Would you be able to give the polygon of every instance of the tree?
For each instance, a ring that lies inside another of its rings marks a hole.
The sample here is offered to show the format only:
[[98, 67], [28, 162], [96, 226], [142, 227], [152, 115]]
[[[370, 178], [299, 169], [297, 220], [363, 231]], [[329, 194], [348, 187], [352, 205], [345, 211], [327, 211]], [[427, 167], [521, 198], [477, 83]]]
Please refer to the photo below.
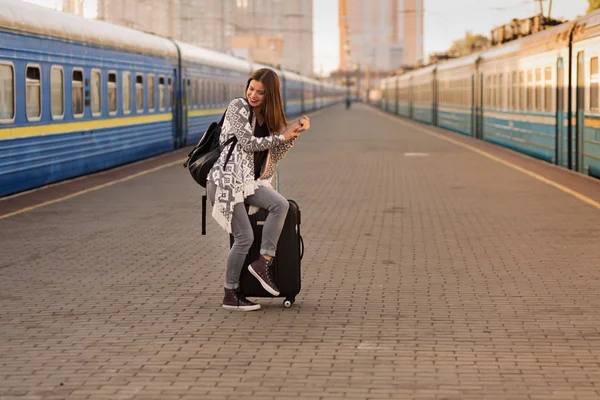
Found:
[[469, 54], [477, 50], [483, 49], [489, 45], [489, 39], [485, 36], [478, 34], [473, 34], [471, 31], [467, 31], [464, 38], [453, 41], [450, 49], [450, 53], [453, 53], [461, 56]]
[[589, 13], [597, 9], [600, 9], [600, 0], [588, 0], [589, 7], [588, 8], [587, 13]]

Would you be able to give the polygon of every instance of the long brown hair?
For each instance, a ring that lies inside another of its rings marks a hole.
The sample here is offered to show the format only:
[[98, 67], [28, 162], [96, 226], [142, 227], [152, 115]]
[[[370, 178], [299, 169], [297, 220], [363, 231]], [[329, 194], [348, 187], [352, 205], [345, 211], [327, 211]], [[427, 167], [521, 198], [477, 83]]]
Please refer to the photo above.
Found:
[[260, 82], [264, 85], [265, 91], [265, 96], [261, 105], [261, 109], [270, 131], [273, 134], [277, 134], [287, 127], [287, 122], [283, 108], [283, 104], [280, 92], [280, 85], [278, 76], [273, 70], [266, 68], [262, 68], [253, 72], [248, 79], [244, 93], [244, 97], [247, 99], [248, 88], [252, 80]]

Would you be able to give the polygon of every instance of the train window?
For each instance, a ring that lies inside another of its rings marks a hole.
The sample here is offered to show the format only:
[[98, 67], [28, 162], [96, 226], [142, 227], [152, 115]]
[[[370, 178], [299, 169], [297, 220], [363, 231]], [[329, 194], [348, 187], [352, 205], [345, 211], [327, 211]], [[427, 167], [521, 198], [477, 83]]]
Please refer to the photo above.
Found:
[[117, 76], [116, 72], [109, 72], [107, 79], [107, 91], [108, 109], [109, 115], [115, 115], [117, 112]]
[[491, 104], [491, 76], [487, 76], [486, 79], [486, 88], [485, 93], [486, 93], [484, 101], [484, 105], [489, 108]]
[[195, 109], [197, 105], [197, 85], [196, 80], [192, 80], [192, 84], [190, 96], [192, 105]]
[[97, 70], [92, 70], [91, 75], [91, 110], [93, 116], [100, 116], [102, 111], [102, 106], [101, 99], [102, 101], [101, 80], [102, 82], [101, 76], [101, 72]]
[[517, 72], [512, 72], [512, 81], [511, 104], [509, 108], [516, 110], [518, 109], [518, 102], [519, 98], [518, 93], [519, 95], [518, 88], [519, 86]]
[[491, 107], [493, 108], [497, 108], [497, 80], [498, 78], [495, 74], [492, 78], [492, 86], [491, 103]]
[[209, 108], [210, 98], [210, 82], [206, 81], [202, 82], [202, 83], [204, 91], [204, 106], [207, 108]]
[[204, 108], [205, 101], [204, 98], [205, 95], [204, 82], [202, 79], [199, 79], [198, 82], [198, 94], [200, 106], [199, 108]]
[[83, 70], [72, 70], [72, 83], [71, 87], [72, 103], [72, 110], [74, 118], [82, 117], [84, 113], [84, 95], [83, 74]]
[[594, 111], [598, 111], [599, 105], [599, 95], [598, 64], [598, 57], [595, 57], [590, 60], [590, 109]]
[[156, 108], [155, 103], [155, 78], [154, 74], [148, 74], [148, 79], [147, 83], [148, 87], [148, 111], [150, 112], [154, 112]]
[[143, 75], [140, 74], [136, 74], [135, 92], [136, 112], [141, 114], [144, 110], [144, 92]]
[[525, 79], [525, 75], [523, 71], [519, 71], [519, 110], [525, 110], [526, 108], [526, 98]]
[[39, 66], [28, 66], [26, 70], [26, 113], [29, 121], [39, 121], [41, 117], [41, 72]]
[[186, 100], [188, 107], [190, 107], [194, 104], [192, 104], [191, 85], [191, 81], [192, 80], [188, 79], [185, 81], [186, 85]]
[[223, 104], [227, 104], [229, 99], [229, 84], [223, 84]]
[[507, 77], [507, 108], [508, 110], [512, 110], [514, 106], [514, 85], [513, 74], [508, 72]]
[[535, 71], [535, 93], [536, 91], [535, 100], [535, 108], [537, 111], [541, 111], [543, 106], [542, 103], [543, 96], [542, 81], [542, 77], [541, 70], [542, 69], [538, 68]]
[[221, 96], [222, 98], [222, 92], [221, 85], [223, 85], [219, 83], [215, 83], [214, 90], [215, 106], [218, 107], [219, 107], [222, 101]]
[[50, 81], [51, 101], [51, 109], [52, 119], [62, 119], [64, 116], [64, 73], [62, 67], [54, 66], [51, 69]]
[[207, 108], [211, 108], [212, 106], [212, 89], [211, 82], [207, 81], [205, 81], [205, 86], [206, 90], [205, 99], [206, 106]]
[[503, 80], [504, 76], [505, 75], [501, 74], [498, 76], [497, 95], [497, 108], [499, 109], [503, 109], [504, 107], [504, 87]]
[[202, 95], [202, 81], [201, 79], [197, 79], [196, 82], [196, 100], [198, 107], [196, 108], [201, 108], [203, 104]]
[[122, 105], [124, 114], [129, 114], [131, 111], [131, 103], [132, 99], [131, 92], [131, 76], [130, 72], [123, 72], [122, 77]]
[[200, 92], [201, 96], [200, 100], [201, 104], [201, 108], [206, 108], [207, 96], [207, 92], [208, 88], [205, 81], [202, 78], [200, 81]]
[[0, 123], [6, 123], [13, 122], [15, 114], [15, 80], [14, 69], [12, 65], [0, 64]]
[[552, 111], [553, 95], [552, 75], [552, 71], [551, 67], [546, 67], [544, 70], [544, 107], [546, 111]]
[[173, 107], [174, 101], [174, 95], [172, 82], [172, 78], [170, 76], [168, 79], [168, 110], [171, 111]]
[[534, 95], [534, 90], [533, 73], [532, 69], [527, 72], [527, 110], [531, 110], [530, 111], [534, 109], [533, 105], [534, 103], [533, 99]]
[[164, 111], [165, 109], [165, 80], [163, 76], [159, 77], [158, 85], [159, 99], [158, 98], [159, 106], [159, 111]]

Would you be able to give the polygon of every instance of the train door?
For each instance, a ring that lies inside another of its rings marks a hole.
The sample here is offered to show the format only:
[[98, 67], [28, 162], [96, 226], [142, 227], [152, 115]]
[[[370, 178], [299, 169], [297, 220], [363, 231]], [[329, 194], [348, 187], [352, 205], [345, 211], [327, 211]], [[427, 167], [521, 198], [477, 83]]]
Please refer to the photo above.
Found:
[[183, 136], [182, 147], [187, 146], [187, 140], [189, 133], [188, 115], [191, 97], [191, 79], [186, 77], [185, 82], [182, 89], [182, 122], [181, 127], [183, 132]]
[[583, 172], [582, 163], [582, 149], [584, 128], [585, 120], [584, 122], [585, 83], [584, 52], [582, 51], [577, 54], [577, 69], [576, 108], [576, 114], [575, 129], [572, 133], [573, 135], [568, 142], [569, 156], [569, 164], [570, 168], [580, 172]]
[[564, 99], [565, 90], [564, 86], [565, 80], [565, 71], [563, 58], [562, 57], [557, 60], [556, 94], [556, 126], [555, 149], [555, 163], [560, 166], [567, 167], [567, 157], [565, 153], [566, 149], [566, 141], [568, 137], [568, 131], [565, 131], [565, 115], [566, 117]]
[[471, 135], [472, 137], [476, 137], [475, 128], [476, 130], [476, 123], [475, 125], [476, 117], [476, 98], [475, 81], [476, 75], [472, 73], [470, 81], [470, 94], [471, 116]]
[[432, 124], [435, 126], [439, 125], [438, 124], [438, 89], [437, 70], [433, 70], [432, 101]]
[[477, 71], [476, 75], [475, 96], [475, 117], [476, 121], [475, 126], [475, 137], [479, 139], [483, 139], [483, 133], [484, 129], [483, 125], [484, 117], [483, 99], [484, 87], [484, 78], [483, 74]]
[[[174, 147], [179, 148], [185, 145], [186, 139], [186, 133], [183, 129], [183, 110], [181, 98], [181, 93], [179, 89], [182, 85], [181, 84], [182, 79], [179, 75], [177, 69], [174, 69], [172, 77], [168, 79], [167, 89], [169, 98], [168, 103], [173, 115], [174, 127]], [[173, 83], [171, 85], [171, 79]]]

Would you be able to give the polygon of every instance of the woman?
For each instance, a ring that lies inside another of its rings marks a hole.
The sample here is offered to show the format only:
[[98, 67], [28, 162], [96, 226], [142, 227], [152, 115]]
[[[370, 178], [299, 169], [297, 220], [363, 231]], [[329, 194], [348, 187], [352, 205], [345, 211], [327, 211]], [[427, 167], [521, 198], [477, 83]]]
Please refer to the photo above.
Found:
[[[207, 190], [213, 208], [212, 215], [223, 228], [234, 236], [234, 242], [227, 259], [223, 307], [227, 309], [247, 311], [260, 309], [260, 305], [246, 299], [239, 289], [239, 281], [245, 258], [254, 240], [254, 233], [248, 216], [261, 208], [269, 211], [263, 230], [260, 257], [249, 265], [249, 271], [269, 293], [275, 296], [280, 294], [274, 282], [270, 268], [289, 207], [288, 200], [272, 188], [270, 182], [277, 164], [291, 147], [301, 132], [310, 129], [310, 119], [304, 116], [292, 125], [288, 125], [283, 109], [278, 76], [274, 71], [265, 68], [253, 72], [247, 82], [244, 98], [236, 98], [228, 106], [220, 137], [221, 146], [234, 135], [238, 138], [229, 157], [231, 144], [224, 149], [208, 175]], [[251, 206], [247, 212], [245, 205]]]

